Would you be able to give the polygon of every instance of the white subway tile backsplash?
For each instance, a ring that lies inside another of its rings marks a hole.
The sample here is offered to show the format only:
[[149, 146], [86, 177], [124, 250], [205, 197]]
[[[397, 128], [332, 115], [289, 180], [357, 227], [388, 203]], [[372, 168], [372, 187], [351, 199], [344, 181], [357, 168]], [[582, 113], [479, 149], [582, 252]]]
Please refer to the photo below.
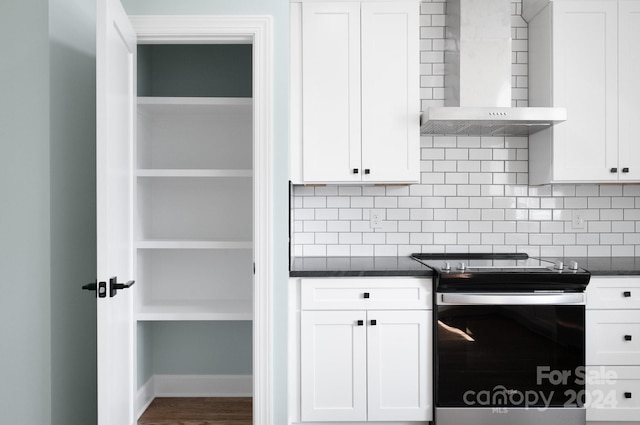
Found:
[[[421, 184], [402, 186], [353, 185], [294, 186], [292, 196], [292, 254], [298, 256], [386, 256], [407, 255], [413, 252], [501, 252], [520, 251], [535, 256], [640, 256], [640, 185], [620, 185], [570, 184], [539, 186], [528, 186], [528, 137], [442, 136], [421, 136]], [[421, 4], [420, 77], [421, 107], [444, 105], [445, 0], [423, 0]], [[521, 0], [512, 0], [512, 105], [524, 106], [528, 105], [528, 28], [521, 16]], [[574, 229], [571, 221], [575, 209], [584, 210], [587, 229]], [[370, 228], [369, 215], [373, 207], [383, 214], [382, 229]]]

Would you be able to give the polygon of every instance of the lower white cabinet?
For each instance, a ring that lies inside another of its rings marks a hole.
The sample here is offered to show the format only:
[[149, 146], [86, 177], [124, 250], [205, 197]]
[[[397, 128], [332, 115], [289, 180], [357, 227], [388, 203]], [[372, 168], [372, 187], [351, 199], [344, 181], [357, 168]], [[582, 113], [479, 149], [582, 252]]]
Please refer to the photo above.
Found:
[[586, 331], [586, 362], [587, 366], [586, 399], [588, 421], [638, 421], [640, 417], [640, 276], [621, 276], [619, 277], [592, 277], [587, 290]]
[[[432, 355], [431, 351], [432, 329], [431, 306], [425, 302], [420, 310], [378, 309], [353, 309], [349, 310], [309, 309], [300, 311], [300, 420], [304, 422], [363, 421], [432, 421]], [[384, 307], [384, 301], [379, 298], [375, 301], [376, 285], [385, 290], [393, 279], [364, 279], [368, 286], [364, 289], [359, 279], [335, 279], [325, 283], [328, 287], [335, 287], [337, 282], [342, 284], [347, 293], [351, 284], [362, 292], [361, 300], [365, 302], [373, 297], [377, 306]], [[404, 283], [409, 282], [424, 292], [431, 281], [412, 279], [396, 279], [397, 285], [402, 288]], [[319, 283], [304, 279], [301, 284], [310, 283], [317, 291]]]

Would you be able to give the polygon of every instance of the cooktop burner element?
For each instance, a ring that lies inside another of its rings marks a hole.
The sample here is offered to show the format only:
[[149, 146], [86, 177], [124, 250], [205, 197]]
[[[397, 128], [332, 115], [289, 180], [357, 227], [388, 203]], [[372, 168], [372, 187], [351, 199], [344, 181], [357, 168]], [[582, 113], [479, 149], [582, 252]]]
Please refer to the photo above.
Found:
[[587, 270], [580, 268], [576, 261], [571, 261], [565, 264], [561, 261], [554, 261], [538, 258], [533, 258], [524, 253], [488, 253], [466, 254], [439, 254], [417, 253], [411, 255], [414, 259], [434, 270], [434, 283], [436, 292], [527, 292], [544, 291], [583, 292], [590, 279], [590, 274]]

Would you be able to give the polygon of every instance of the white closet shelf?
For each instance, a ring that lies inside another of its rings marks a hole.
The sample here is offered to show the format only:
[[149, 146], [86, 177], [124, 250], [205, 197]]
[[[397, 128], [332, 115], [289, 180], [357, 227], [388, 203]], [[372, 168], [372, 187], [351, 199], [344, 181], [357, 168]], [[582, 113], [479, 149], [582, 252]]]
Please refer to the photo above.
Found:
[[233, 178], [252, 177], [252, 170], [248, 169], [137, 169], [137, 177], [231, 177]]
[[213, 321], [252, 320], [253, 316], [252, 311], [252, 302], [248, 300], [213, 300], [209, 301], [188, 301], [182, 302], [176, 301], [158, 302], [139, 306], [136, 317], [137, 321]]
[[206, 110], [210, 108], [217, 111], [221, 110], [232, 110], [238, 108], [242, 110], [249, 110], [253, 105], [253, 98], [209, 97], [138, 97], [138, 106], [144, 110], [151, 112], [178, 112], [182, 110], [192, 110], [195, 108]]
[[144, 240], [136, 242], [136, 248], [141, 249], [252, 249], [253, 245], [252, 241], [228, 241], [206, 240]]

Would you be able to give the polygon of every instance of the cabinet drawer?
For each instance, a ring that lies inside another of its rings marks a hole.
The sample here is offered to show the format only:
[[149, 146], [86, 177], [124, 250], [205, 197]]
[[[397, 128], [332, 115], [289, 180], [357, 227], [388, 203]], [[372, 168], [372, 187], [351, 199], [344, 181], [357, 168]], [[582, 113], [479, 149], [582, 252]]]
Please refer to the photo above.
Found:
[[635, 310], [594, 310], [586, 312], [586, 365], [640, 365], [640, 312]]
[[588, 373], [586, 406], [587, 404], [587, 421], [630, 421], [637, 420], [640, 416], [640, 367], [602, 367], [596, 368], [588, 367]]
[[301, 279], [301, 309], [306, 310], [342, 310], [365, 309], [431, 309], [431, 279], [399, 278], [313, 278], [315, 279]]
[[592, 278], [587, 288], [587, 309], [640, 309], [640, 278], [636, 277], [607, 277], [605, 278]]

